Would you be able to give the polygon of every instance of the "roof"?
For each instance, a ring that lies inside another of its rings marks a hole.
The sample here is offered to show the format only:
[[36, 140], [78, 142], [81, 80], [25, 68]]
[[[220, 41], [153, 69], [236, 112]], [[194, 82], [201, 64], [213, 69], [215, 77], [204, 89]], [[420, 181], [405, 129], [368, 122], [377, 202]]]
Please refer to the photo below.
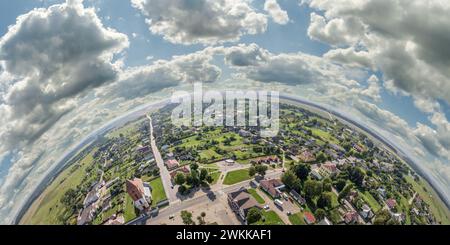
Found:
[[264, 180], [260, 181], [260, 186], [270, 194], [273, 196], [275, 196], [279, 193], [278, 188], [283, 187], [284, 187], [284, 184], [278, 179], [271, 179], [269, 180]]
[[316, 222], [316, 220], [313, 214], [309, 212], [304, 212], [304, 218], [307, 223], [311, 224]]
[[137, 178], [134, 178], [136, 179], [126, 181], [126, 188], [128, 193], [134, 201], [136, 201], [144, 197], [145, 194], [144, 189], [143, 183], [141, 179]]
[[337, 169], [336, 164], [329, 162], [328, 162], [324, 164], [323, 163], [322, 167], [328, 170], [333, 173], [337, 172]]
[[247, 214], [248, 210], [249, 210], [254, 207], [259, 208], [261, 207], [258, 203], [245, 188], [240, 190], [236, 191], [228, 194], [229, 198], [233, 200], [234, 203], [238, 205], [239, 208], [243, 210], [245, 215]]
[[387, 200], [386, 199], [386, 204], [387, 204], [389, 208], [393, 208], [395, 207], [397, 203], [395, 199], [391, 198]]
[[346, 223], [352, 223], [352, 222], [357, 220], [357, 217], [358, 215], [356, 211], [351, 211], [349, 212], [344, 215], [344, 219]]
[[170, 168], [175, 168], [179, 166], [179, 162], [178, 161], [174, 159], [169, 159], [171, 160], [167, 160], [166, 163], [167, 167]]

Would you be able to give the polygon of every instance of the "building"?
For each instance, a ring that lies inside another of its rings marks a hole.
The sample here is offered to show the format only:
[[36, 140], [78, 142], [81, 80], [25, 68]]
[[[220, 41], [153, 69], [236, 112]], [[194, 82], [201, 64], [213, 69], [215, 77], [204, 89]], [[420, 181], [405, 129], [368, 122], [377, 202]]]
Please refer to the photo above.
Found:
[[295, 200], [300, 204], [303, 205], [306, 203], [306, 200], [298, 193], [294, 190], [292, 190], [291, 189], [290, 194], [293, 198]]
[[389, 209], [391, 209], [395, 208], [395, 207], [397, 204], [396, 200], [392, 198], [391, 198], [387, 200], [386, 201], [386, 205], [387, 205]]
[[313, 214], [309, 212], [304, 212], [304, 221], [309, 225], [316, 223], [316, 220]]
[[175, 159], [170, 159], [166, 161], [166, 165], [168, 169], [168, 170], [172, 170], [178, 168], [180, 166], [179, 162]]
[[98, 201], [100, 197], [97, 187], [99, 186], [95, 185], [87, 195], [84, 200], [83, 204], [85, 209], [89, 206], [90, 206]]
[[367, 204], [365, 204], [362, 206], [362, 210], [360, 212], [361, 217], [366, 220], [372, 219], [374, 216], [374, 214], [371, 209]]
[[270, 179], [268, 180], [264, 180], [260, 181], [260, 186], [261, 188], [272, 196], [272, 198], [279, 198], [281, 195], [282, 191], [285, 187], [285, 185], [278, 179]]
[[240, 190], [233, 192], [229, 193], [228, 196], [228, 202], [232, 210], [237, 213], [240, 218], [244, 221], [246, 222], [246, 219], [248, 211], [252, 208], [256, 208], [261, 209], [261, 207], [258, 203], [245, 188], [241, 188]]
[[149, 184], [147, 183], [143, 183], [141, 179], [137, 178], [133, 179], [135, 180], [128, 180], [126, 181], [126, 185], [127, 193], [129, 194], [133, 201], [136, 208], [141, 211], [145, 210], [149, 208], [151, 203], [151, 188]]
[[329, 218], [326, 217], [318, 223], [316, 224], [319, 225], [333, 225], [331, 221], [327, 219]]
[[251, 164], [277, 164], [281, 162], [279, 158], [276, 156], [266, 156], [268, 157], [263, 157], [255, 159], [251, 161]]
[[93, 220], [96, 209], [95, 205], [90, 205], [82, 210], [77, 219], [77, 225], [84, 225], [88, 224]]
[[355, 211], [349, 211], [351, 212], [347, 212], [344, 216], [344, 220], [346, 224], [356, 224], [358, 221], [358, 213]]
[[322, 164], [320, 168], [317, 170], [320, 175], [325, 178], [331, 177], [337, 175], [339, 171], [337, 168], [336, 164], [329, 162], [325, 162], [327, 163]]
[[298, 154], [298, 157], [301, 162], [308, 163], [316, 161], [316, 157], [315, 156], [311, 151], [307, 150], [303, 151], [299, 156]]

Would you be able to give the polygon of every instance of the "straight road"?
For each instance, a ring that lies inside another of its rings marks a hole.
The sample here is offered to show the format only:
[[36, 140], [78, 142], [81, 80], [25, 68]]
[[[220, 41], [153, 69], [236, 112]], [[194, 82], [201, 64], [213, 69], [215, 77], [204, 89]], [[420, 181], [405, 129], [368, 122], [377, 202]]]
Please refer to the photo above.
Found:
[[158, 167], [160, 170], [160, 174], [166, 195], [169, 201], [169, 203], [173, 203], [177, 201], [179, 201], [177, 197], [177, 191], [174, 189], [172, 189], [172, 184], [171, 180], [170, 173], [164, 164], [164, 161], [157, 147], [155, 139], [153, 132], [153, 128], [151, 116], [147, 115], [148, 120], [149, 118], [150, 130], [150, 135], [151, 145], [154, 157]]

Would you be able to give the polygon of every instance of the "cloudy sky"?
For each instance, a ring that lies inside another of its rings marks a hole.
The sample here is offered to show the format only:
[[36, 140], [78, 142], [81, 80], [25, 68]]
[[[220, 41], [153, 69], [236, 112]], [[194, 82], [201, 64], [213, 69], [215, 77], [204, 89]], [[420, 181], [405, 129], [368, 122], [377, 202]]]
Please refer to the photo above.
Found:
[[450, 194], [450, 50], [450, 2], [446, 0], [423, 1], [418, 0], [157, 0], [89, 1], [20, 0], [16, 1], [0, 1], [0, 218], [3, 223], [10, 223], [26, 199], [46, 174], [54, 168], [59, 157], [87, 135], [109, 121], [141, 105], [165, 98], [178, 88], [190, 89], [192, 82], [203, 82], [208, 88], [253, 88], [276, 89], [334, 108], [369, 126], [395, 143], [413, 157], [438, 189], [448, 198]]

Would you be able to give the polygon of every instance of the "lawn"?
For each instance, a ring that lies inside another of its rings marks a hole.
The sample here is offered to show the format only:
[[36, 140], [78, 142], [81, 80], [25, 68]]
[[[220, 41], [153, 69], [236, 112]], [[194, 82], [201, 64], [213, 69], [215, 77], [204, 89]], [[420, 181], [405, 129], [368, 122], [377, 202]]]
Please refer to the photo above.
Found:
[[152, 206], [155, 206], [160, 202], [166, 199], [167, 199], [163, 185], [161, 178], [160, 177], [153, 180], [149, 183], [152, 188]]
[[227, 185], [231, 185], [251, 179], [251, 177], [249, 174], [249, 170], [247, 169], [242, 169], [238, 170], [232, 171], [228, 173], [227, 174], [224, 180], [223, 184]]
[[61, 215], [69, 214], [70, 215], [60, 201], [64, 194], [71, 188], [78, 186], [82, 181], [86, 173], [86, 169], [93, 163], [93, 154], [97, 149], [93, 149], [90, 154], [87, 155], [79, 162], [80, 166], [73, 171], [76, 165], [71, 166], [64, 170], [50, 185], [32, 205], [22, 219], [20, 223], [25, 224], [61, 224], [58, 218]]
[[378, 202], [368, 191], [366, 191], [362, 193], [360, 191], [360, 193], [365, 202], [367, 202], [373, 211], [375, 213], [376, 213], [382, 208], [380, 204]]
[[335, 144], [339, 144], [339, 141], [328, 132], [326, 132], [322, 130], [314, 128], [311, 128], [312, 134], [316, 137], [318, 137], [322, 139], [330, 142]]
[[213, 178], [213, 182], [210, 184], [212, 185], [216, 184], [218, 181], [221, 174], [221, 172], [219, 171], [215, 171], [217, 172], [210, 173], [211, 177]]
[[252, 189], [248, 189], [249, 192], [255, 199], [259, 204], [264, 204], [265, 202], [263, 198], [259, 195], [255, 189], [251, 188]]
[[134, 204], [133, 201], [129, 195], [126, 195], [125, 201], [124, 216], [125, 222], [131, 221], [132, 220], [137, 217], [137, 213], [136, 215]]
[[253, 224], [258, 225], [283, 225], [285, 224], [278, 215], [275, 211], [271, 211], [265, 212], [267, 211], [262, 211], [262, 216], [261, 220]]
[[303, 218], [303, 213], [299, 212], [300, 213], [293, 214], [289, 216], [289, 221], [290, 221], [292, 225], [306, 225], [306, 224]]

